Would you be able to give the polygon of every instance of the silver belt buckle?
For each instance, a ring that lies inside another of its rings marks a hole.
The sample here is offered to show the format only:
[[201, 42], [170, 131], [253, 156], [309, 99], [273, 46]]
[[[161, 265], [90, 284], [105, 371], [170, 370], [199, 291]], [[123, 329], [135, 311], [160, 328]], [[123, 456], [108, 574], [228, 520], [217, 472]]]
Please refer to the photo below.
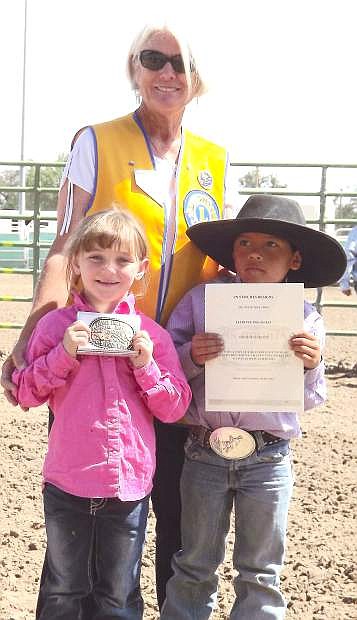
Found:
[[256, 450], [255, 441], [252, 435], [241, 429], [234, 427], [221, 427], [213, 430], [209, 438], [209, 442], [212, 449], [215, 453], [224, 458], [230, 460], [247, 458], [249, 456]]

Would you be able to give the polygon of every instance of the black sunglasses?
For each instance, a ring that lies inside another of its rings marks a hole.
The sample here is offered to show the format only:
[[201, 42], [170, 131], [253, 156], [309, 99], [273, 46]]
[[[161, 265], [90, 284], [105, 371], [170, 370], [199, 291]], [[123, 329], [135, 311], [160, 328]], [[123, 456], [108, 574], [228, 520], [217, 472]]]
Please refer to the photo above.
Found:
[[[139, 59], [142, 66], [147, 69], [152, 71], [156, 71], [160, 70], [169, 62], [176, 73], [185, 73], [185, 69], [183, 60], [180, 54], [169, 56], [159, 51], [153, 50], [142, 50], [139, 55]], [[190, 63], [190, 70], [193, 71], [194, 67], [192, 60]]]

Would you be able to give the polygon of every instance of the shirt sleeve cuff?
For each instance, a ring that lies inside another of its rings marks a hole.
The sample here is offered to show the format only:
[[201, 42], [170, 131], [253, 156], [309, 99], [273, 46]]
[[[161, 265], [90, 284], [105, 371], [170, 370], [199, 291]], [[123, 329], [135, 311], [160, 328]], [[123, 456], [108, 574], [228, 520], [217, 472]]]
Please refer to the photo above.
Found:
[[322, 360], [319, 365], [315, 368], [311, 369], [306, 369], [304, 377], [305, 379], [305, 385], [307, 386], [311, 386], [317, 382], [324, 374], [325, 365], [324, 367], [324, 361]]
[[178, 349], [179, 358], [186, 377], [189, 381], [200, 375], [204, 370], [204, 366], [197, 366], [193, 361], [191, 355], [191, 342], [187, 342], [180, 346]]
[[50, 371], [57, 376], [61, 378], [66, 378], [72, 372], [78, 368], [80, 364], [78, 360], [70, 355], [63, 346], [62, 341], [53, 349], [48, 353], [47, 360], [47, 364]]
[[153, 360], [141, 368], [134, 368], [134, 375], [137, 382], [141, 389], [146, 392], [155, 386], [159, 381], [161, 377], [161, 372], [155, 360]]

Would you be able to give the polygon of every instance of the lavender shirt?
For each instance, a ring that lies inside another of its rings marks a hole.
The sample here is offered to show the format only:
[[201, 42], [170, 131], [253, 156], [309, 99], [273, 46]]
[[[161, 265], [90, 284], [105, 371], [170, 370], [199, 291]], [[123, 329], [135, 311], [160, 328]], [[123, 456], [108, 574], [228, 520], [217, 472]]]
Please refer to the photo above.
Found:
[[[188, 411], [185, 417], [190, 424], [200, 425], [212, 429], [224, 426], [234, 426], [247, 430], [262, 430], [286, 439], [301, 436], [300, 426], [297, 414], [292, 412], [280, 413], [257, 413], [205, 411], [205, 376], [204, 367], [195, 366], [190, 354], [192, 336], [196, 333], [201, 333], [205, 332], [204, 315], [205, 284], [200, 284], [187, 293], [176, 307], [169, 320], [167, 327], [175, 343], [184, 371], [192, 389], [193, 397]], [[326, 398], [326, 387], [324, 373], [324, 364], [322, 361], [316, 369], [305, 371], [304, 380], [305, 411], [324, 402]], [[304, 329], [318, 337], [322, 349], [325, 338], [325, 333], [322, 318], [311, 304], [304, 302]], [[219, 278], [212, 282], [240, 282], [237, 278], [224, 275]]]

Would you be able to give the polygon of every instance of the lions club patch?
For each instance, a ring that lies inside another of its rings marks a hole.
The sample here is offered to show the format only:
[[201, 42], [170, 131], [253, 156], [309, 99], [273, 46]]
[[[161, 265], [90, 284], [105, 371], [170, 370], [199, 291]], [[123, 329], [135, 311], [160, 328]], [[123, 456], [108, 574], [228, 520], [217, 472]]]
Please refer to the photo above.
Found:
[[200, 222], [220, 219], [220, 215], [218, 206], [214, 199], [206, 192], [199, 190], [191, 190], [186, 196], [184, 200], [183, 206], [185, 219], [188, 226], [191, 226]]

